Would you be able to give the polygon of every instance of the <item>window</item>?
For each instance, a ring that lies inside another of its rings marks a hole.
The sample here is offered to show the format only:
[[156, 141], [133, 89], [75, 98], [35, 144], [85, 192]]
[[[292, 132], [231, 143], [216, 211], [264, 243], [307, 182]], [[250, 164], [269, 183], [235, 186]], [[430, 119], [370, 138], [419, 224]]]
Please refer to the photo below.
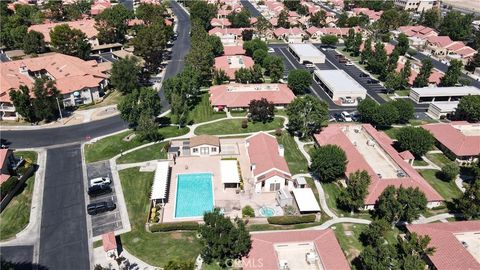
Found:
[[270, 191], [276, 191], [280, 190], [280, 183], [271, 183], [270, 186]]
[[217, 148], [216, 147], [212, 147], [211, 150], [213, 152], [217, 152]]
[[197, 148], [193, 148], [192, 151], [193, 153], [197, 153], [198, 151], [198, 149]]

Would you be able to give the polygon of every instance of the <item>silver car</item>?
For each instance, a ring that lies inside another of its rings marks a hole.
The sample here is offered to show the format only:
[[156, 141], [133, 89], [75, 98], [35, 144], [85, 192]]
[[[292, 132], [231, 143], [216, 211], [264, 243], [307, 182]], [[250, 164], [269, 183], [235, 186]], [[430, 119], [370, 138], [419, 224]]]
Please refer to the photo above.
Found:
[[111, 183], [111, 179], [108, 177], [99, 177], [90, 180], [90, 186], [103, 185], [110, 185]]

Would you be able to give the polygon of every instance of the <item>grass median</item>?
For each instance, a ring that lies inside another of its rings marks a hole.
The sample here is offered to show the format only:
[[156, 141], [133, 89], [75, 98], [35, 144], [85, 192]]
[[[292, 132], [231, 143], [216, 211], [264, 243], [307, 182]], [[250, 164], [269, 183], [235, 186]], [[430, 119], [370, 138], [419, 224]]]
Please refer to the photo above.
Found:
[[242, 128], [242, 123], [243, 119], [227, 119], [220, 121], [200, 126], [195, 130], [195, 134], [200, 135], [204, 134], [213, 135], [222, 135], [237, 134], [254, 132], [263, 131], [269, 131], [274, 130], [277, 128], [283, 128], [284, 119], [277, 117], [270, 122], [265, 123], [259, 122], [248, 122], [248, 126], [246, 128]]
[[178, 232], [166, 233], [150, 233], [145, 230], [145, 224], [148, 213], [149, 197], [153, 180], [154, 172], [139, 172], [138, 168], [131, 168], [119, 172], [132, 230], [125, 234], [121, 235], [121, 239], [123, 246], [133, 255], [154, 266], [165, 266], [171, 260], [178, 260], [182, 261], [189, 260], [194, 260], [200, 252], [200, 244], [196, 236], [196, 232], [190, 232], [182, 233]]

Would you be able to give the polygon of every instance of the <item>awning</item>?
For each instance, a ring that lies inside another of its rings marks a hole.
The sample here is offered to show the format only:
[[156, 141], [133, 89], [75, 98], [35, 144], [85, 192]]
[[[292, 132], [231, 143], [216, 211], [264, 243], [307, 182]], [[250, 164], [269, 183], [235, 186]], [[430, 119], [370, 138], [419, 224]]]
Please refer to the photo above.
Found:
[[155, 172], [153, 186], [152, 184], [151, 200], [160, 199], [166, 199], [167, 187], [170, 176], [169, 173], [169, 162], [167, 161], [160, 161], [162, 162], [157, 162], [157, 164]]
[[320, 211], [320, 207], [317, 201], [311, 188], [296, 188], [298, 189], [293, 189], [293, 193], [296, 201], [299, 208], [300, 212], [318, 212]]
[[240, 183], [240, 177], [237, 164], [237, 160], [222, 160], [220, 161], [221, 175], [222, 183]]

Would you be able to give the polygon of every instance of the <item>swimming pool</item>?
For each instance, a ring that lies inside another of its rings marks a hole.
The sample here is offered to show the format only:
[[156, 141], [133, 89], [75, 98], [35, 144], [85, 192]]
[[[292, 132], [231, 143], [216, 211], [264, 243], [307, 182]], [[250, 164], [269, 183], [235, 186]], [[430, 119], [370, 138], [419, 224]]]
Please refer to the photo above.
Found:
[[175, 217], [176, 218], [196, 217], [203, 216], [204, 212], [212, 210], [214, 204], [213, 200], [212, 177], [212, 173], [196, 173], [192, 174], [177, 174], [177, 190], [176, 194]]

